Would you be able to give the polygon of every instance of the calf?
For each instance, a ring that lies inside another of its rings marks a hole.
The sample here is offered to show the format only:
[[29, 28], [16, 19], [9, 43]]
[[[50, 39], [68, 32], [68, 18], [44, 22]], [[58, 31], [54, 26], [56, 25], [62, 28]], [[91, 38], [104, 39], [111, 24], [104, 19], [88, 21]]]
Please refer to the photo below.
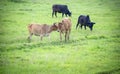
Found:
[[54, 13], [57, 18], [57, 12], [60, 13], [62, 13], [62, 17], [63, 17], [65, 13], [66, 17], [68, 16], [66, 15], [71, 16], [71, 13], [68, 8], [67, 5], [62, 5], [56, 4], [52, 6], [53, 13], [52, 11], [52, 18], [54, 15]]
[[76, 30], [78, 26], [80, 23], [81, 30], [83, 25], [85, 29], [86, 31], [86, 26], [90, 28], [91, 32], [93, 28], [93, 26], [95, 23], [90, 21], [89, 15], [85, 16], [86, 15], [80, 15], [78, 18], [78, 23], [77, 21]]
[[67, 39], [68, 40], [69, 40], [69, 36], [71, 31], [71, 25], [72, 27], [71, 20], [68, 18], [66, 18], [61, 21], [63, 22], [59, 22], [57, 26], [58, 27], [57, 31], [58, 30], [59, 33], [60, 31], [60, 41], [62, 41], [62, 34], [66, 33], [65, 34], [65, 43]]
[[49, 35], [52, 31], [56, 31], [57, 30], [57, 26], [54, 24], [50, 26], [50, 25], [45, 24], [41, 25], [37, 24], [30, 24], [28, 27], [28, 28], [30, 35], [28, 38], [29, 42], [31, 39], [32, 35], [39, 36], [41, 37], [41, 41], [44, 36], [49, 36]]

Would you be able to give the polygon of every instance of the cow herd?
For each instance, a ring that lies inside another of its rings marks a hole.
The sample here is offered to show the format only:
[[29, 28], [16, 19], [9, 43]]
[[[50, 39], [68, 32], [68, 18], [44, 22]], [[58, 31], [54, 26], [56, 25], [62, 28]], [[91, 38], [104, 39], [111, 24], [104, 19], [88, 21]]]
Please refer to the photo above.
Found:
[[[60, 41], [62, 41], [62, 34], [66, 35], [65, 36], [65, 43], [68, 39], [69, 41], [69, 38], [71, 30], [72, 23], [70, 18], [65, 18], [61, 20], [61, 21], [57, 23], [53, 23], [53, 25], [41, 24], [29, 24], [28, 27], [29, 34], [28, 39], [29, 43], [31, 41], [32, 35], [39, 36], [40, 36], [41, 39], [41, 41], [44, 36], [49, 36], [49, 34], [53, 31], [58, 31], [60, 34]], [[77, 21], [76, 30], [78, 26], [82, 29], [82, 27], [83, 25], [86, 30], [86, 27], [89, 27], [92, 32], [93, 28], [93, 25], [96, 23], [92, 22], [91, 21], [89, 15], [80, 15], [78, 18], [78, 23]], [[63, 5], [55, 4], [52, 6], [52, 12], [53, 10], [52, 15], [53, 18], [55, 14], [56, 18], [57, 16], [57, 12], [60, 13], [62, 13], [62, 17], [63, 17], [65, 13], [66, 17], [69, 16], [73, 15], [72, 14], [69, 10], [67, 5]]]

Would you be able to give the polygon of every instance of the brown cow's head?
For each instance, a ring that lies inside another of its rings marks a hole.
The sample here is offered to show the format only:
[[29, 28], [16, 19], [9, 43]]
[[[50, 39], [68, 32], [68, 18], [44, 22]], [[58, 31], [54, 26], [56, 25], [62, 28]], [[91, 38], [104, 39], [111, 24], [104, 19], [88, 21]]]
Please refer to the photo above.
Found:
[[60, 32], [62, 28], [63, 23], [59, 22], [57, 26], [58, 26], [58, 27], [57, 31]]
[[54, 24], [50, 27], [50, 32], [55, 31], [56, 31], [58, 27], [57, 27], [56, 23], [52, 23]]

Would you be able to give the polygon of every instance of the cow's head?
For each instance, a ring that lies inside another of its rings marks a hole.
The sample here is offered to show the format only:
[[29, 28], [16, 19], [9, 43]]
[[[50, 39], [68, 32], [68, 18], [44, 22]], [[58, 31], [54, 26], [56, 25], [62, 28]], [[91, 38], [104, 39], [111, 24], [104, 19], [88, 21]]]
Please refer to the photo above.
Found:
[[53, 23], [53, 25], [51, 25], [49, 32], [56, 31], [58, 27], [57, 27], [56, 23]]
[[72, 16], [72, 12], [68, 12], [68, 16], [72, 17], [70, 16]]
[[53, 23], [53, 25], [51, 27], [52, 30], [55, 31], [57, 30], [57, 26], [56, 23]]
[[59, 33], [61, 31], [63, 23], [61, 22], [59, 22], [57, 26], [58, 27], [57, 30]]
[[96, 24], [94, 22], [90, 22], [89, 24], [88, 22], [88, 26], [92, 32], [93, 29], [93, 25]]

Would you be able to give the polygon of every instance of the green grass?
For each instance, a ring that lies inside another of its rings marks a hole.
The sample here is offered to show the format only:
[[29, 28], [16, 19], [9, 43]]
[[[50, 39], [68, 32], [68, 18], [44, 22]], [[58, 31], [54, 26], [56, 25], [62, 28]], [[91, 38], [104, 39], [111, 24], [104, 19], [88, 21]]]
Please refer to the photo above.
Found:
[[[120, 19], [119, 15], [120, 11], [120, 1], [118, 0], [41, 0], [1, 0], [0, 3], [0, 27], [1, 25], [0, 34], [0, 74], [119, 74], [120, 72], [120, 25], [119, 23]], [[51, 35], [50, 42], [47, 37], [44, 37], [42, 42], [39, 37], [33, 36], [31, 44], [27, 42], [28, 32], [27, 28], [28, 24], [33, 23], [38, 23], [42, 24], [45, 23], [51, 25], [55, 22], [58, 22], [62, 20], [62, 18], [61, 14], [58, 14], [58, 18], [52, 18], [51, 14], [52, 12], [52, 8], [51, 8], [53, 4], [67, 4], [72, 14], [71, 21], [72, 19], [72, 31], [70, 37], [70, 41], [66, 42], [64, 40], [64, 36], [62, 42], [60, 42], [59, 36], [59, 32], [52, 32]], [[78, 18], [80, 14], [90, 15], [91, 21], [93, 21], [97, 24], [95, 24], [92, 32], [91, 32], [88, 27], [87, 30], [82, 29], [75, 29], [77, 21]]]

